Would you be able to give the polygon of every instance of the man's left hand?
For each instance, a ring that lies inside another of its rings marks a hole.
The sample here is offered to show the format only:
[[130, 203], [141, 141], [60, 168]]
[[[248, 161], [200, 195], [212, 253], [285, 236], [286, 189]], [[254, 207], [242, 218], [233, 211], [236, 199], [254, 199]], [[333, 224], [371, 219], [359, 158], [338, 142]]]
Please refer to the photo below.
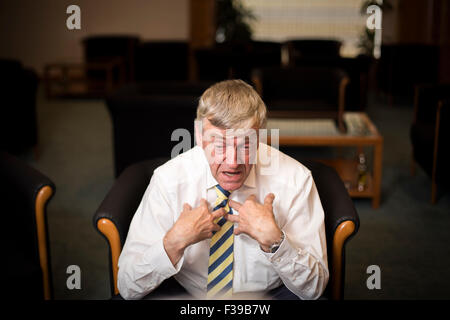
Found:
[[244, 233], [255, 239], [259, 243], [262, 250], [269, 252], [272, 244], [279, 242], [282, 236], [281, 230], [276, 224], [273, 212], [273, 203], [275, 196], [273, 193], [269, 193], [264, 200], [264, 204], [260, 204], [257, 200], [255, 195], [250, 195], [243, 204], [229, 199], [229, 206], [239, 212], [239, 215], [226, 214], [226, 219], [232, 222], [239, 223], [238, 227], [234, 227], [234, 234], [237, 235]]

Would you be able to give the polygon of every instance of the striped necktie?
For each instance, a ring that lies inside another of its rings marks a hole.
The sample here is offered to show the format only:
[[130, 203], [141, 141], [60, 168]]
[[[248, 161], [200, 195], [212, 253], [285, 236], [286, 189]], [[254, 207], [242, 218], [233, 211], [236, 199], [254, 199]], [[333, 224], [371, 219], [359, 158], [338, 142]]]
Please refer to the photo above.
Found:
[[[207, 299], [222, 298], [230, 298], [232, 294], [233, 272], [233, 245], [234, 241], [233, 228], [233, 223], [222, 217], [215, 221], [221, 228], [219, 231], [215, 232], [211, 239], [210, 246], [210, 250], [207, 285]], [[218, 185], [216, 185], [215, 190], [217, 194], [214, 210], [224, 207], [224, 208], [227, 213], [234, 214], [228, 204], [228, 196], [231, 194]]]

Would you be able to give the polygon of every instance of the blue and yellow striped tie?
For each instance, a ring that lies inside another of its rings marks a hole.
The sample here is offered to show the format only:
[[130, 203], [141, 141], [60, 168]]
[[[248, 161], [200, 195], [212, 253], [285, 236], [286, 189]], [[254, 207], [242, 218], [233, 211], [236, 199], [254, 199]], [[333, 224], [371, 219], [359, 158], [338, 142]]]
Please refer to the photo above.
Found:
[[[232, 295], [233, 271], [233, 246], [234, 242], [233, 223], [222, 217], [214, 221], [222, 228], [217, 232], [211, 237], [207, 287], [207, 299], [222, 298], [230, 298]], [[215, 190], [217, 194], [214, 210], [224, 207], [224, 208], [227, 213], [234, 214], [228, 204], [228, 196], [231, 194], [218, 185], [216, 185]]]

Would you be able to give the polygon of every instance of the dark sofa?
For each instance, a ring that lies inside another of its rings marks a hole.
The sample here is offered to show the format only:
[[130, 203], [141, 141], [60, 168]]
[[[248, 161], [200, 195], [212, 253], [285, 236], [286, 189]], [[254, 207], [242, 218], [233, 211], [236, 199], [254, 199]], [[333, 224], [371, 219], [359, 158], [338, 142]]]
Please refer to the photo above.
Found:
[[21, 62], [14, 60], [0, 59], [0, 70], [1, 74], [0, 81], [1, 109], [0, 114], [0, 148], [14, 154], [19, 154], [27, 151], [31, 148], [37, 145], [38, 140], [36, 112], [36, 100], [38, 81], [37, 75], [33, 70], [23, 67]]

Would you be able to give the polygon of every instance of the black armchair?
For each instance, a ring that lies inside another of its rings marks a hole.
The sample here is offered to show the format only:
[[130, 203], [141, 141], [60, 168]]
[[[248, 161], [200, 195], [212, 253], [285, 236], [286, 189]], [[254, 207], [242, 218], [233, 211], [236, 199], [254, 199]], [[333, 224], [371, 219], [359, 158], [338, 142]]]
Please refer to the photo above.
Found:
[[54, 184], [47, 177], [20, 160], [4, 152], [0, 152], [0, 189], [2, 221], [5, 227], [2, 233], [7, 242], [2, 251], [3, 259], [6, 263], [6, 271], [2, 285], [3, 291], [10, 297], [14, 298], [23, 297], [25, 291], [28, 299], [52, 299], [52, 285], [50, 255], [48, 241], [46, 207], [55, 190]]
[[136, 82], [161, 81], [188, 81], [188, 68], [189, 44], [185, 41], [147, 41], [139, 44], [136, 51]]
[[280, 67], [282, 62], [281, 51], [282, 53], [282, 44], [278, 42], [262, 41], [251, 41], [244, 44], [236, 45], [232, 48], [233, 56], [233, 63], [231, 67], [231, 77], [234, 78], [250, 82], [252, 74], [252, 70], [256, 68], [273, 67]]
[[245, 81], [250, 81], [251, 77], [252, 69], [257, 68], [276, 66], [281, 66], [281, 50], [282, 46], [280, 42], [260, 41], [246, 41], [244, 42], [238, 42], [218, 44], [211, 48], [204, 48], [195, 50], [194, 54], [196, 65], [196, 75], [199, 80], [204, 81], [219, 81], [232, 78], [241, 79]]
[[340, 131], [345, 131], [345, 127], [343, 119], [343, 115], [345, 107], [345, 97], [346, 87], [349, 82], [347, 74], [340, 69], [336, 68], [310, 67], [292, 67], [286, 68], [273, 67], [269, 68], [254, 69], [253, 82], [257, 91], [265, 102], [269, 111], [269, 116], [274, 117], [296, 117], [319, 118], [334, 118]]
[[300, 65], [303, 59], [307, 58], [312, 59], [327, 59], [340, 57], [340, 49], [342, 45], [342, 41], [331, 39], [292, 39], [286, 42], [288, 50], [289, 60], [290, 65]]
[[343, 57], [340, 55], [341, 41], [330, 39], [298, 39], [285, 42], [288, 49], [289, 66], [304, 67], [311, 67], [316, 66], [326, 68], [340, 68], [346, 72], [350, 81], [347, 87], [345, 97], [345, 106], [347, 110], [364, 110], [367, 104], [367, 95], [369, 83], [369, 70], [373, 60], [371, 57], [362, 54], [355, 57]]
[[119, 86], [125, 83], [131, 82], [135, 80], [135, 59], [137, 47], [139, 43], [139, 37], [131, 35], [97, 35], [84, 38], [82, 42], [84, 51], [84, 60], [87, 67], [86, 71], [89, 88], [91, 91], [95, 92], [102, 88], [110, 90], [112, 86]]
[[414, 119], [410, 131], [410, 136], [413, 148], [412, 161], [412, 172], [415, 173], [415, 163], [419, 164], [426, 173], [432, 178], [431, 201], [434, 204], [437, 200], [438, 185], [448, 184], [450, 177], [450, 152], [448, 148], [448, 144], [450, 140], [450, 85], [440, 84], [442, 85], [422, 85], [416, 86], [415, 93]]
[[157, 157], [170, 157], [172, 148], [180, 142], [171, 140], [173, 130], [180, 128], [188, 130], [193, 140], [194, 134], [194, 122], [199, 96], [209, 87], [210, 83], [199, 83], [193, 84], [185, 82], [173, 82], [167, 83], [155, 82], [128, 84], [109, 96], [106, 100], [113, 124], [115, 173], [117, 177], [122, 170], [133, 163]]
[[[303, 162], [311, 171], [313, 175], [325, 213], [325, 225], [326, 229], [328, 261], [330, 273], [330, 280], [323, 296], [337, 300], [342, 299], [344, 295], [345, 261], [345, 244], [357, 231], [359, 227], [359, 218], [352, 202], [342, 182], [336, 172], [331, 168], [316, 162]], [[105, 237], [109, 246], [109, 253], [111, 288], [111, 292], [113, 296], [119, 293], [117, 287], [118, 260], [127, 236], [129, 225], [147, 187], [154, 170], [168, 159], [160, 158], [135, 164], [127, 168], [119, 177], [107, 195], [94, 215], [93, 220], [95, 228]]]

